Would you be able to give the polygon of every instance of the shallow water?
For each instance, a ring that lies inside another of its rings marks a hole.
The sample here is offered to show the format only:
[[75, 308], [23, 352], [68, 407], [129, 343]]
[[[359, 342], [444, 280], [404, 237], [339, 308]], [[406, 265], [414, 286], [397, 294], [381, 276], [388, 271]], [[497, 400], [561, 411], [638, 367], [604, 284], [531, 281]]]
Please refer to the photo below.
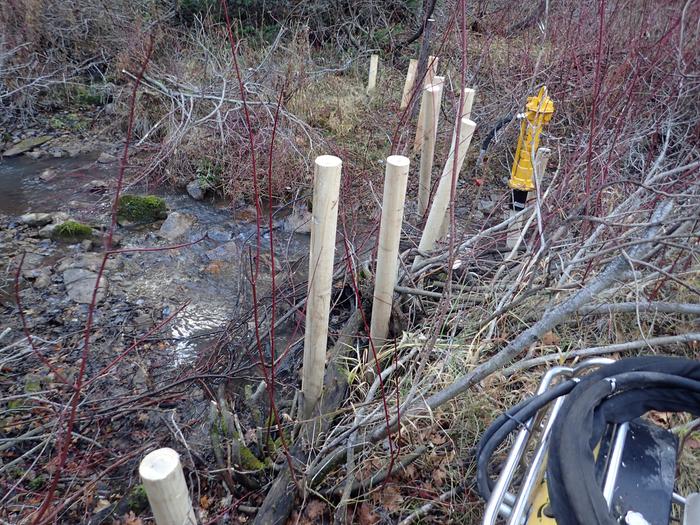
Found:
[[[176, 242], [180, 244], [205, 239], [188, 247], [172, 250], [126, 254], [119, 256], [123, 264], [111, 280], [132, 304], [147, 306], [154, 321], [168, 317], [187, 301], [188, 305], [168, 326], [169, 334], [163, 334], [171, 342], [176, 364], [189, 362], [218, 338], [230, 319], [251, 306], [247, 283], [250, 257], [256, 241], [256, 225], [249, 221], [235, 220], [236, 213], [221, 201], [195, 201], [187, 195], [160, 188], [149, 192], [163, 196], [170, 210], [191, 215], [196, 219], [192, 229]], [[103, 181], [112, 185], [117, 178], [118, 163], [106, 165], [97, 163], [94, 156], [35, 160], [21, 156], [0, 161], [0, 214], [15, 215], [31, 212], [65, 211], [73, 218], [96, 225], [107, 225], [111, 204], [110, 192], [94, 192], [94, 181]], [[278, 269], [287, 261], [297, 259], [308, 253], [308, 235], [275, 232], [275, 255], [278, 259]], [[164, 246], [165, 242], [156, 235], [159, 223], [151, 226], [131, 229], [120, 228], [118, 234], [122, 236], [122, 248]], [[261, 264], [260, 289], [264, 289], [270, 278], [266, 264]], [[48, 181], [40, 180], [39, 175], [46, 169], [55, 170], [55, 177]], [[269, 234], [263, 232], [263, 255], [269, 251]], [[146, 193], [145, 188], [131, 188], [130, 193]]]

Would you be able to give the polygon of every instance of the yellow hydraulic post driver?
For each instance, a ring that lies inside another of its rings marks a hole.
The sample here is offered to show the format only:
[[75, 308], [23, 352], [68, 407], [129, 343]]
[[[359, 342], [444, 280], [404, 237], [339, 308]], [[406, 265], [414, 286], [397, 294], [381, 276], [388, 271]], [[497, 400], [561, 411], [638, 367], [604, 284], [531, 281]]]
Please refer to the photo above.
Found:
[[521, 125], [520, 132], [509, 184], [513, 192], [512, 199], [512, 206], [514, 211], [518, 211], [524, 208], [527, 200], [527, 193], [535, 189], [533, 177], [534, 170], [533, 163], [534, 156], [537, 151], [542, 130], [545, 124], [551, 120], [554, 112], [554, 103], [547, 93], [546, 87], [544, 85], [539, 91], [537, 96], [529, 97], [526, 106]]

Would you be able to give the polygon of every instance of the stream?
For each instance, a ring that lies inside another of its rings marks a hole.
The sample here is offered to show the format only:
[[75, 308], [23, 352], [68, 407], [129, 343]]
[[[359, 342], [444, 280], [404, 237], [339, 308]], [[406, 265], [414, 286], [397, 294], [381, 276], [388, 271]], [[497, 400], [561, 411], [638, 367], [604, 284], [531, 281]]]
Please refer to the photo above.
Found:
[[[195, 243], [179, 249], [118, 254], [107, 267], [108, 301], [112, 305], [122, 299], [137, 309], [136, 324], [144, 331], [164, 320], [187, 302], [187, 306], [158, 334], [169, 345], [174, 365], [190, 362], [215, 341], [230, 320], [250, 307], [249, 281], [251, 254], [255, 253], [256, 236], [255, 213], [249, 209], [232, 211], [226, 202], [210, 198], [199, 202], [173, 189], [134, 187], [125, 189], [126, 193], [159, 195], [166, 201], [168, 208], [194, 219], [184, 234], [175, 239], [166, 240], [158, 233], [161, 223], [131, 228], [117, 227], [121, 249], [146, 247], [164, 248], [170, 245]], [[36, 160], [23, 156], [0, 160], [0, 215], [8, 221], [0, 255], [7, 262], [24, 250], [31, 250], [41, 272], [49, 264], [51, 284], [35, 298], [44, 304], [24, 306], [37, 313], [39, 321], [51, 318], [50, 305], [66, 300], [56, 292], [61, 283], [60, 272], [77, 260], [87, 268], [86, 257], [99, 258], [99, 246], [92, 249], [45, 239], [26, 247], [34, 232], [23, 233], [13, 232], [21, 214], [65, 212], [71, 218], [103, 230], [109, 223], [113, 185], [118, 173], [118, 162], [99, 163], [96, 155], [84, 155], [73, 158], [47, 158]], [[309, 239], [307, 234], [284, 231], [284, 216], [289, 210], [275, 212], [275, 253], [279, 278], [304, 281], [307, 264], [296, 264], [308, 254]], [[269, 292], [269, 233], [263, 232], [261, 259], [265, 259], [258, 279], [259, 295]], [[11, 299], [9, 280], [5, 281], [5, 302]], [[123, 316], [115, 315], [113, 323], [125, 322]], [[121, 309], [109, 305], [110, 315]]]

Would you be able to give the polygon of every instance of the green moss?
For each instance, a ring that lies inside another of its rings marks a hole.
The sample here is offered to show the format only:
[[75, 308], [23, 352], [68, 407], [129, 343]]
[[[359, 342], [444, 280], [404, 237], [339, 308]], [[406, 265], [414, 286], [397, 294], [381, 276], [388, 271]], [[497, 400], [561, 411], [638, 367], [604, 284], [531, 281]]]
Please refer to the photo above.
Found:
[[249, 448], [244, 445], [241, 439], [240, 446], [240, 452], [241, 466], [244, 470], [253, 471], [260, 470], [265, 468], [265, 463], [258, 459], [252, 452]]
[[145, 489], [141, 483], [131, 490], [127, 498], [128, 508], [132, 511], [137, 514], [141, 512], [146, 509], [148, 505], [148, 501], [147, 496]]
[[41, 379], [38, 375], [32, 374], [28, 374], [25, 378], [25, 393], [38, 393], [41, 389]]
[[16, 399], [9, 402], [8, 405], [8, 409], [11, 410], [18, 410], [24, 407], [24, 400], [25, 399], [21, 398], [20, 399]]
[[46, 483], [46, 477], [43, 475], [39, 475], [29, 482], [28, 487], [33, 491], [37, 491], [43, 488]]
[[87, 130], [90, 120], [76, 113], [71, 113], [69, 114], [65, 114], [53, 116], [49, 121], [49, 125], [55, 130], [60, 131], [64, 131], [68, 130], [77, 132], [81, 132]]
[[166, 218], [167, 214], [167, 207], [163, 199], [152, 195], [143, 196], [135, 195], [124, 195], [119, 198], [118, 214], [118, 218], [120, 222], [128, 221], [138, 223], [147, 223]]
[[102, 94], [99, 89], [95, 86], [79, 86], [76, 90], [76, 97], [78, 102], [82, 105], [88, 105], [97, 106], [103, 104], [103, 98]]
[[88, 239], [92, 236], [92, 228], [86, 225], [73, 220], [69, 220], [59, 225], [53, 230], [52, 235], [53, 239], [75, 242]]

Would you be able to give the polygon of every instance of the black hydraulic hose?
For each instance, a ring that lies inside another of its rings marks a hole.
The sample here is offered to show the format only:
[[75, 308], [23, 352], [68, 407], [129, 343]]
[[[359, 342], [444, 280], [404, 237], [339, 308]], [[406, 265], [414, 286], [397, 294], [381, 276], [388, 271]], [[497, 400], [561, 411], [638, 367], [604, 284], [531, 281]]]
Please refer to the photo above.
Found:
[[499, 130], [511, 122], [515, 116], [515, 114], [509, 114], [498, 121], [494, 126], [488, 133], [484, 139], [481, 146], [481, 152], [485, 153], [490, 145], [490, 144], [495, 138]]
[[650, 410], [685, 412], [700, 415], [700, 362], [683, 358], [651, 356], [625, 359], [603, 366], [579, 380], [568, 380], [546, 391], [541, 395], [526, 399], [496, 419], [483, 436], [477, 450], [477, 487], [483, 498], [488, 500], [494, 483], [488, 473], [489, 462], [494, 452], [507, 436], [548, 403], [562, 395], [567, 396], [554, 423], [548, 452], [547, 475], [551, 505], [558, 525], [611, 525], [619, 523], [608, 509], [595, 473], [594, 449], [600, 440], [608, 424], [619, 424], [641, 416]]
[[576, 384], [576, 380], [569, 380], [545, 391], [540, 395], [529, 398], [516, 405], [497, 418], [482, 436], [476, 452], [477, 460], [477, 485], [480, 493], [484, 499], [488, 499], [495, 483], [488, 473], [488, 464], [496, 448], [515, 430], [521, 427], [542, 408], [557, 398], [570, 392]]
[[585, 384], [586, 388], [579, 392], [578, 386], [567, 398], [562, 406], [561, 415], [555, 422], [549, 448], [547, 475], [551, 506], [558, 525], [617, 525], [619, 517], [610, 512], [595, 474], [594, 449], [608, 423], [617, 424], [637, 418], [651, 410], [670, 412], [687, 412], [700, 416], [700, 362], [676, 358], [667, 358], [662, 362], [655, 358], [652, 366], [644, 369], [612, 375]]
[[511, 122], [515, 116], [515, 114], [510, 114], [505, 117], [499, 120], [494, 126], [487, 134], [482, 143], [481, 147], [477, 161], [477, 168], [481, 169], [483, 165], [486, 155], [488, 148], [493, 140], [494, 140], [499, 130]]

